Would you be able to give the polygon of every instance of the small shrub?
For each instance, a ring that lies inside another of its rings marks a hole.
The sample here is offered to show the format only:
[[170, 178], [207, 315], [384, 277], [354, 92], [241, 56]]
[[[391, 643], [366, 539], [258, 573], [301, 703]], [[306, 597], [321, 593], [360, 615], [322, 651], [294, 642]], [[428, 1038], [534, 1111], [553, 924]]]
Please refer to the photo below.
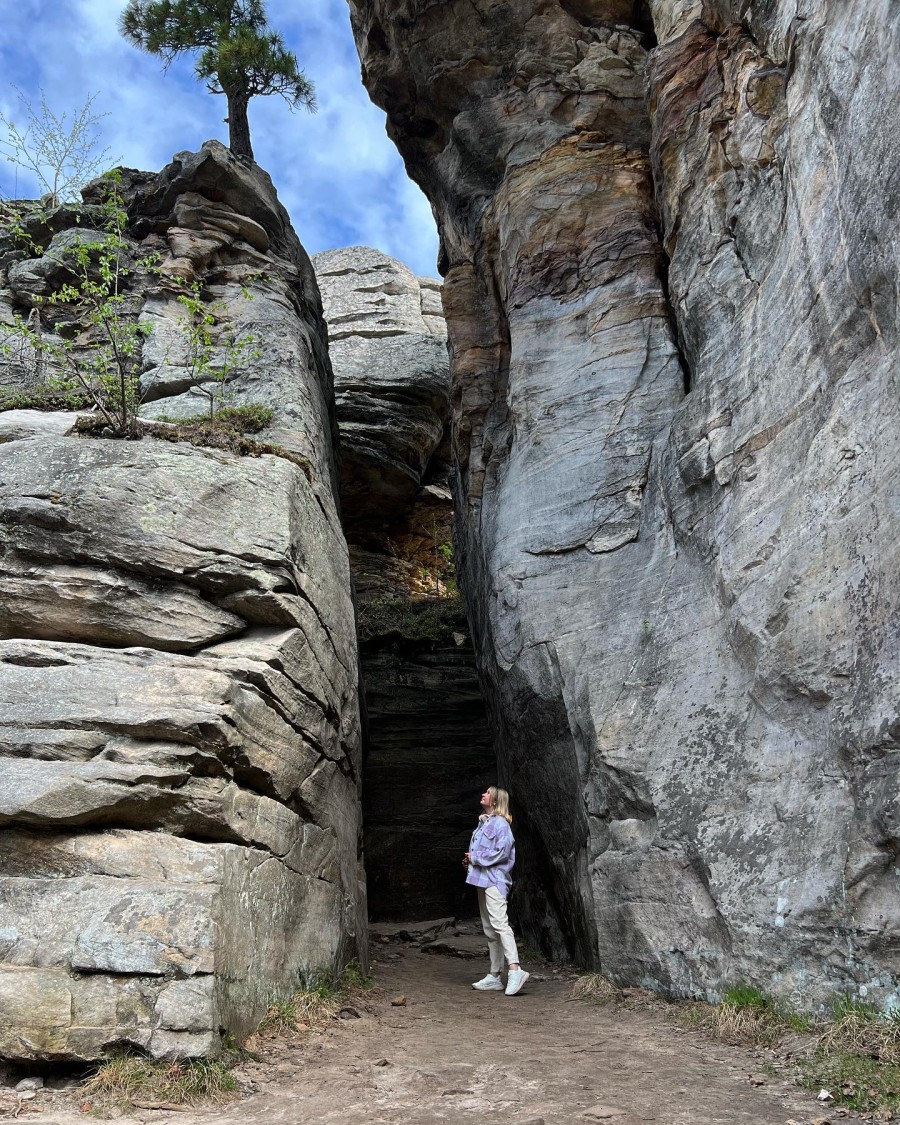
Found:
[[35, 180], [41, 192], [46, 193], [52, 206], [57, 205], [60, 199], [77, 199], [78, 190], [90, 180], [100, 174], [114, 162], [108, 149], [100, 150], [101, 134], [100, 122], [109, 114], [95, 111], [94, 106], [97, 94], [90, 95], [81, 106], [68, 113], [56, 114], [49, 105], [43, 88], [39, 91], [40, 103], [36, 105], [15, 85], [25, 124], [20, 127], [0, 112], [0, 125], [5, 126], [6, 136], [0, 138], [0, 151], [7, 161], [22, 169]]
[[[66, 278], [50, 295], [34, 295], [35, 307], [27, 318], [14, 317], [12, 323], [4, 326], [4, 338], [0, 352], [20, 366], [25, 361], [27, 383], [37, 384], [47, 381], [47, 372], [52, 373], [51, 386], [86, 395], [116, 436], [131, 436], [140, 401], [139, 381], [143, 342], [151, 328], [138, 320], [138, 302], [128, 291], [126, 280], [137, 271], [153, 273], [157, 269], [158, 254], [135, 260], [126, 234], [128, 215], [120, 189], [121, 172], [117, 169], [105, 175], [103, 201], [96, 210], [97, 230], [82, 230], [54, 252], [61, 275]], [[46, 336], [43, 317], [56, 321], [65, 315], [69, 328], [64, 336]], [[23, 222], [16, 229], [28, 241]]]
[[[199, 282], [193, 282], [176, 299], [187, 312], [182, 326], [186, 341], [188, 358], [187, 368], [194, 384], [190, 392], [207, 398], [209, 418], [224, 409], [228, 393], [226, 388], [233, 375], [239, 371], [247, 358], [259, 358], [260, 352], [252, 347], [257, 341], [251, 334], [240, 334], [227, 316], [226, 307], [220, 301], [210, 304], [203, 299], [203, 285]], [[250, 292], [245, 286], [242, 293], [247, 300], [253, 299]]]

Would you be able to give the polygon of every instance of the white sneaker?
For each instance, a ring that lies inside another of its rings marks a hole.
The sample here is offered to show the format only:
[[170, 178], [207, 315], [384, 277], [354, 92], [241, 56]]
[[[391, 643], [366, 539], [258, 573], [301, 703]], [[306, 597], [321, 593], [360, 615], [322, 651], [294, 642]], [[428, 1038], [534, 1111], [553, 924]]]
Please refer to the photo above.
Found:
[[477, 990], [487, 991], [490, 990], [503, 990], [503, 984], [500, 978], [493, 975], [489, 974], [482, 979], [473, 983], [472, 987]]
[[529, 978], [530, 974], [522, 969], [517, 970], [509, 970], [505, 992], [506, 996], [512, 996], [517, 994]]

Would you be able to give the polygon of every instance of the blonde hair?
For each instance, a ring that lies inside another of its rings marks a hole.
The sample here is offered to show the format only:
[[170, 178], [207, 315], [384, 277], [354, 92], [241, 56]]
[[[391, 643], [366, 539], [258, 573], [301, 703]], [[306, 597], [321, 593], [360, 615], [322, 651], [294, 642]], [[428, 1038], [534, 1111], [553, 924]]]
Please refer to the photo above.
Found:
[[491, 796], [491, 807], [494, 815], [498, 815], [502, 817], [510, 824], [512, 823], [512, 818], [509, 811], [509, 795], [507, 791], [501, 788], [494, 786], [490, 786], [487, 791]]

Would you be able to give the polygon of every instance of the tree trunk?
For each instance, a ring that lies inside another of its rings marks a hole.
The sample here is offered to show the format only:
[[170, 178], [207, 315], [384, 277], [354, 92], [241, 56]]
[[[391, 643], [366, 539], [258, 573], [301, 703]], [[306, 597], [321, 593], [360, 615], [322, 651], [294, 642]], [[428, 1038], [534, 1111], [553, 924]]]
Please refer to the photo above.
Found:
[[232, 153], [237, 156], [244, 156], [253, 161], [254, 157], [250, 137], [248, 114], [249, 96], [243, 93], [227, 95], [229, 134], [229, 146]]

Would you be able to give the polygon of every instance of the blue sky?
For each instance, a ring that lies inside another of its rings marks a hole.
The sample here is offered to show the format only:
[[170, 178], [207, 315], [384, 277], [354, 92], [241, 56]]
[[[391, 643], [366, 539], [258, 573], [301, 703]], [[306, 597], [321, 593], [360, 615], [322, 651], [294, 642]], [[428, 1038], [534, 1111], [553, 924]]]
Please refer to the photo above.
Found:
[[[267, 0], [270, 23], [282, 33], [316, 87], [319, 113], [291, 112], [281, 98], [256, 98], [250, 105], [250, 123], [256, 161], [269, 171], [308, 252], [358, 243], [375, 246], [408, 263], [417, 273], [435, 275], [437, 239], [429, 205], [418, 188], [406, 177], [400, 157], [385, 134], [383, 113], [371, 104], [361, 83], [345, 0]], [[131, 47], [118, 35], [117, 18], [126, 0], [0, 0], [0, 111], [18, 121], [22, 116], [12, 82], [36, 102], [42, 87], [54, 112], [81, 105], [90, 94], [98, 94], [94, 107], [110, 114], [101, 123], [104, 144], [127, 166], [158, 170], [179, 150], [196, 148], [211, 136], [227, 142], [224, 98], [211, 95], [192, 76], [190, 58], [180, 59], [164, 75], [158, 60]], [[0, 158], [0, 197], [14, 195], [14, 168]], [[35, 195], [34, 187], [20, 171], [17, 185], [19, 196]]]

